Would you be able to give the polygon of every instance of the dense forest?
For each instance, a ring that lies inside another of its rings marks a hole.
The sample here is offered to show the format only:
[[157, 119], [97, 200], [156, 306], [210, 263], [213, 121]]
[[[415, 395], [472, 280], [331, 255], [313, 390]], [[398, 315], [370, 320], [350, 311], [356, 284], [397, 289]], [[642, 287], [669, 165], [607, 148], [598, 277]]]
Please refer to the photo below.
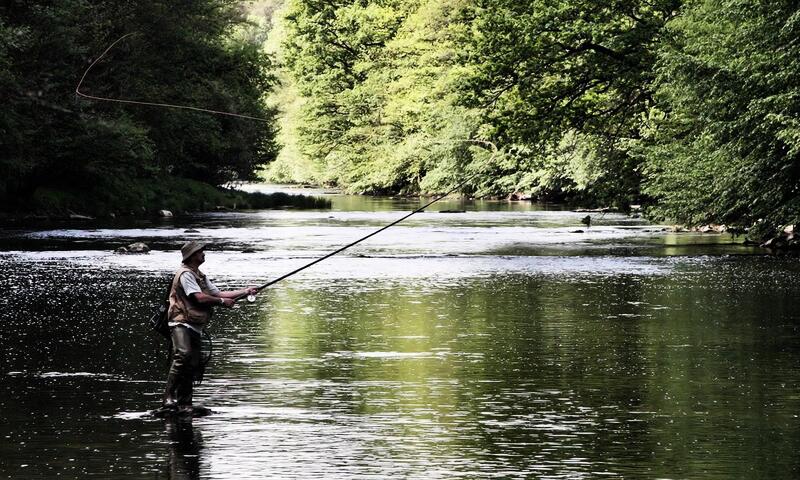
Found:
[[[270, 168], [271, 177], [335, 183], [355, 192], [436, 192], [475, 172], [479, 173], [467, 188], [469, 195], [512, 195], [626, 209], [632, 204], [644, 204], [650, 217], [695, 225], [715, 222], [751, 229], [760, 236], [800, 219], [800, 77], [800, 4], [785, 1], [723, 0], [518, 1], [514, 0], [288, 0], [275, 21], [284, 30], [279, 56], [302, 100], [300, 109], [285, 118], [296, 135], [298, 154], [282, 155]], [[489, 150], [465, 139], [489, 140], [497, 145], [502, 155], [489, 163]], [[305, 161], [306, 169], [291, 168]]]
[[[337, 185], [352, 193], [439, 193], [468, 177], [465, 195], [533, 198], [625, 210], [640, 203], [650, 217], [693, 225], [717, 223], [746, 228], [760, 236], [800, 221], [800, 5], [790, 1], [720, 0], [617, 0], [608, 2], [544, 0], [281, 0], [253, 2], [206, 0], [189, 2], [84, 0], [38, 1], [11, 0], [0, 5], [0, 87], [6, 107], [0, 112], [0, 194], [6, 209], [23, 201], [39, 207], [89, 197], [112, 210], [144, 198], [164, 198], [179, 190], [202, 196], [200, 186], [258, 179]], [[138, 32], [108, 54], [87, 79], [83, 89], [95, 95], [200, 106], [268, 119], [263, 123], [191, 112], [102, 103], [76, 98], [74, 88], [83, 71], [112, 41], [130, 32]], [[496, 157], [485, 141], [498, 146]]]
[[[88, 0], [9, 0], [0, 5], [0, 92], [5, 106], [0, 111], [0, 193], [4, 210], [56, 211], [68, 208], [95, 214], [137, 212], [163, 208], [184, 209], [211, 208], [228, 200], [215, 186], [235, 181], [256, 179], [255, 172], [276, 156], [274, 109], [267, 108], [262, 98], [272, 89], [275, 81], [269, 57], [262, 51], [258, 28], [248, 22], [239, 1], [209, 0], [187, 2]], [[75, 96], [75, 88], [84, 71], [115, 40], [128, 33], [135, 33], [108, 53], [85, 80], [82, 90], [96, 96], [198, 106], [266, 118], [266, 122], [243, 121], [235, 118], [174, 109], [152, 108], [86, 100]]]

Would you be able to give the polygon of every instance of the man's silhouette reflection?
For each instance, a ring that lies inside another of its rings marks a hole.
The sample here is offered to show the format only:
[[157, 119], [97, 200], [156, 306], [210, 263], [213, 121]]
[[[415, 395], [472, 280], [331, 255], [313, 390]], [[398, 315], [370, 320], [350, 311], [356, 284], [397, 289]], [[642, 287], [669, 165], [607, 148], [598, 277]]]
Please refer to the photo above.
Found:
[[169, 467], [168, 478], [174, 480], [192, 480], [200, 478], [200, 452], [202, 448], [202, 439], [200, 431], [194, 431], [191, 417], [174, 417], [165, 419], [166, 431], [170, 440], [169, 455]]

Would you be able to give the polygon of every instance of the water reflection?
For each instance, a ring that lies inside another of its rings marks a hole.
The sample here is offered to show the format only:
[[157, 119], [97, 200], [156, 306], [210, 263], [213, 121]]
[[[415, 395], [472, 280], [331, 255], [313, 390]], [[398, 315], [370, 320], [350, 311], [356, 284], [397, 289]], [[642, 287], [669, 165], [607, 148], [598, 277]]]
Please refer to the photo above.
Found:
[[165, 420], [165, 427], [169, 442], [169, 473], [167, 478], [171, 480], [196, 480], [201, 478], [200, 471], [200, 462], [203, 445], [201, 431], [194, 428], [192, 417], [172, 418]]
[[[642, 219], [616, 213], [594, 214], [591, 228], [581, 224], [586, 212], [573, 212], [525, 202], [469, 201], [445, 200], [433, 209], [414, 215], [398, 226], [359, 245], [347, 253], [366, 256], [415, 255], [564, 256], [606, 255], [625, 256], [721, 254], [750, 254], [758, 251], [753, 247], [742, 245], [742, 239], [725, 234], [674, 233], [666, 226], [650, 225]], [[146, 242], [156, 251], [175, 251], [187, 237], [208, 242], [215, 250], [256, 252], [275, 258], [319, 256], [351, 242], [403, 216], [397, 209], [408, 211], [419, 208], [421, 200], [345, 196], [337, 195], [332, 210], [293, 211], [287, 210], [206, 213], [149, 221], [135, 221], [127, 219], [97, 221], [83, 227], [24, 229], [20, 228], [0, 230], [0, 251], [33, 250], [112, 250], [138, 240]], [[440, 213], [450, 209], [464, 213]]]
[[[142, 327], [177, 259], [165, 246], [145, 256], [118, 256], [97, 247], [114, 233], [75, 231], [57, 249], [45, 250], [36, 238], [28, 250], [0, 252], [0, 341], [0, 476], [15, 478], [389, 478], [797, 478], [800, 465], [795, 453], [800, 446], [800, 326], [796, 305], [800, 264], [796, 259], [749, 256], [680, 256], [575, 254], [581, 249], [553, 242], [551, 255], [540, 256], [522, 239], [515, 238], [507, 251], [448, 255], [446, 249], [469, 247], [495, 235], [494, 227], [476, 227], [466, 216], [428, 237], [433, 227], [419, 224], [368, 250], [333, 259], [261, 294], [257, 303], [222, 312], [214, 318], [215, 357], [196, 398], [217, 413], [200, 419], [160, 420], [146, 414], [159, 404], [166, 364], [166, 348]], [[235, 287], [281, 274], [305, 263], [328, 238], [325, 231], [302, 247], [242, 253], [224, 242], [211, 252], [206, 270], [221, 287]], [[168, 245], [179, 243], [182, 233], [148, 232]], [[416, 232], [432, 254], [409, 253]], [[553, 234], [549, 227], [529, 226], [535, 240]], [[213, 222], [238, 222], [244, 231], [249, 220], [216, 216]], [[612, 240], [598, 240], [598, 248], [627, 248]], [[298, 215], [286, 229], [311, 220]], [[511, 230], [498, 229], [497, 236], [512, 240]], [[370, 222], [355, 215], [336, 221]], [[67, 248], [86, 236], [90, 244]]]
[[[794, 278], [800, 269], [795, 261], [755, 258], [705, 258], [670, 261], [668, 269], [612, 274], [605, 272], [418, 278], [414, 281], [371, 278], [299, 279], [267, 293], [257, 304], [231, 311], [215, 319], [215, 362], [197, 397], [218, 412], [188, 424], [152, 420], [143, 413], [157, 405], [163, 379], [163, 349], [135, 321], [160, 291], [160, 277], [111, 268], [103, 274], [75, 267], [54, 277], [51, 263], [5, 261], [7, 291], [27, 285], [28, 296], [17, 297], [3, 322], [6, 368], [2, 395], [4, 422], [3, 473], [18, 474], [30, 468], [33, 477], [60, 473], [109, 478], [163, 471], [167, 456], [169, 478], [216, 478], [311, 477], [364, 478], [388, 476], [436, 478], [516, 477], [585, 478], [603, 477], [728, 478], [744, 471], [750, 479], [767, 470], [775, 478], [790, 478], [799, 466], [791, 453], [798, 445], [798, 318], [790, 298], [799, 292], [792, 282], [775, 282], [774, 278]], [[71, 304], [59, 295], [61, 279], [68, 281]], [[92, 456], [63, 454], [88, 448]], [[24, 347], [33, 334], [38, 348]], [[109, 297], [125, 304], [123, 315]]]

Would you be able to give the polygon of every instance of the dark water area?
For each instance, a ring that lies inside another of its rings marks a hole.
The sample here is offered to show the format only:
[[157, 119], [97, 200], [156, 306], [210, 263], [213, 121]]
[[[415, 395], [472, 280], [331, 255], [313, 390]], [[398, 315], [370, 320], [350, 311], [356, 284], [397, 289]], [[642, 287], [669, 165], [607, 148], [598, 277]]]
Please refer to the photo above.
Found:
[[[762, 255], [727, 235], [676, 234], [623, 215], [597, 216], [588, 229], [579, 220], [587, 214], [506, 202], [449, 203], [437, 207], [465, 213], [426, 212], [265, 291], [256, 302], [217, 312], [209, 330], [214, 338], [213, 361], [195, 399], [215, 411], [209, 417], [168, 421], [147, 415], [160, 401], [167, 367], [164, 346], [143, 325], [179, 260], [177, 249], [187, 237], [213, 242], [202, 269], [222, 288], [236, 288], [273, 279], [394, 219], [419, 205], [412, 200], [335, 196], [333, 210], [214, 213], [142, 225], [93, 225], [38, 229], [4, 229], [0, 235], [0, 339], [3, 344], [0, 383], [0, 478], [539, 478], [562, 479], [619, 478], [797, 478], [800, 473], [800, 310], [800, 260]], [[133, 241], [146, 241], [155, 249], [147, 255], [117, 255], [112, 248]]]

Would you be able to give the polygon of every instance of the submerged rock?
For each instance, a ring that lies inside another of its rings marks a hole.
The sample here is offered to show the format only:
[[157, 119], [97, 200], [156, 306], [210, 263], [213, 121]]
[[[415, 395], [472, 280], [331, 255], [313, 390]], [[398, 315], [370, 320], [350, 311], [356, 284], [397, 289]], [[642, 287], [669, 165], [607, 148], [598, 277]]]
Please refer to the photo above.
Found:
[[580, 213], [607, 213], [616, 212], [615, 208], [609, 207], [604, 207], [600, 208], [596, 208], [592, 209], [584, 208], [580, 208], [572, 210], [573, 212]]
[[133, 253], [146, 253], [150, 251], [150, 250], [149, 246], [142, 242], [137, 242], [129, 245], [128, 246], [128, 250]]
[[149, 246], [142, 242], [136, 242], [127, 246], [123, 246], [116, 249], [114, 253], [127, 254], [137, 254], [148, 253], [150, 250]]
[[193, 229], [189, 228], [191, 229], [188, 229], [184, 230], [184, 233], [200, 233], [199, 230]]
[[695, 226], [675, 225], [672, 230], [679, 233], [684, 232], [711, 233], [724, 233], [728, 231], [728, 227], [726, 225], [712, 224], [701, 225], [699, 226]]
[[159, 210], [158, 213], [159, 216], [165, 218], [173, 217], [173, 213], [171, 211], [167, 210]]

